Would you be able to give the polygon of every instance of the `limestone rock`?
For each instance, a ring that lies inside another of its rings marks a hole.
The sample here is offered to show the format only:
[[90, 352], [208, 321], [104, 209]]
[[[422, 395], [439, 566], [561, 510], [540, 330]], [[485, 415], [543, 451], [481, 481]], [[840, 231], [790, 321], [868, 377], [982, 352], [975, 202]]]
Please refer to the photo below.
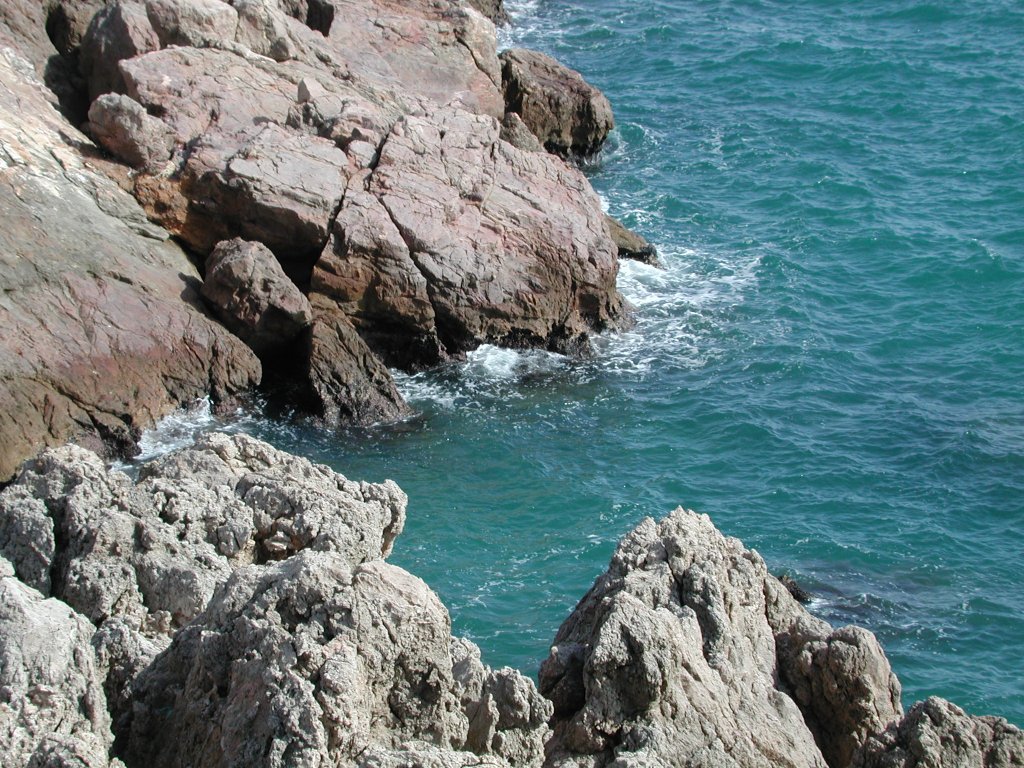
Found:
[[614, 125], [611, 105], [600, 91], [586, 82], [580, 74], [543, 53], [522, 49], [509, 49], [500, 54], [505, 104], [508, 111], [518, 113], [526, 125], [540, 140], [548, 150], [557, 154], [587, 156], [597, 152]]
[[619, 325], [624, 306], [615, 286], [617, 264], [598, 199], [582, 175], [555, 157], [519, 150], [499, 139], [500, 126], [494, 119], [446, 107], [424, 117], [406, 117], [399, 121], [383, 145], [376, 168], [352, 176], [327, 248], [315, 268], [310, 289], [335, 301], [374, 348], [384, 354], [388, 363], [407, 368], [428, 365], [488, 342], [506, 346], [540, 346], [567, 352], [591, 332]]
[[365, 425], [395, 421], [408, 415], [410, 411], [397, 389], [389, 371], [358, 334], [347, 317], [321, 296], [313, 296], [315, 320], [309, 340], [306, 381], [306, 408], [330, 426], [352, 423]]
[[110, 152], [134, 167], [154, 171], [166, 164], [173, 148], [174, 140], [173, 133], [167, 125], [157, 118], [151, 117], [138, 103], [126, 96], [115, 94], [105, 94], [94, 101], [89, 111], [89, 129], [94, 139]]
[[167, 234], [148, 222], [141, 208], [109, 178], [84, 161], [77, 147], [91, 149], [90, 141], [62, 118], [28, 63], [8, 49], [0, 52], [0, 100], [5, 114], [19, 114], [18, 121], [0, 121], [0, 283], [5, 287], [0, 302], [0, 379], [0, 481], [9, 479], [19, 464], [46, 446], [72, 439], [101, 439], [123, 453], [133, 450], [136, 431], [178, 405], [212, 392], [215, 399], [229, 398], [260, 381], [260, 363], [246, 347], [205, 315], [197, 294], [198, 275], [181, 249], [167, 240]]
[[[876, 643], [868, 641], [862, 630], [836, 630], [809, 615], [768, 572], [760, 555], [721, 535], [706, 517], [679, 509], [659, 524], [647, 519], [622, 541], [609, 566], [560, 629], [550, 655], [541, 667], [540, 689], [554, 703], [554, 735], [548, 746], [548, 765], [783, 766], [825, 766], [825, 756], [847, 754], [848, 747], [899, 716], [897, 686], [895, 707], [888, 665]], [[850, 702], [827, 695], [802, 711], [785, 682], [793, 639], [800, 635], [800, 648], [837, 647], [828, 670], [811, 660], [803, 669], [818, 691], [831, 682], [839, 692], [856, 694]], [[850, 652], [837, 646], [854, 638]], [[868, 700], [876, 707], [864, 712]]]
[[[334, 553], [303, 552], [279, 564], [239, 569], [218, 592], [205, 613], [176, 636], [170, 647], [135, 681], [132, 719], [124, 734], [128, 762], [156, 767], [186, 764], [194, 766], [407, 765], [414, 754], [418, 765], [509, 765], [485, 748], [483, 761], [463, 752], [469, 724], [454, 677], [449, 618], [445, 609], [425, 584], [400, 569], [377, 560], [354, 567]], [[521, 722], [522, 709], [514, 707], [507, 712], [510, 724]], [[530, 682], [521, 679], [527, 701], [538, 698]], [[538, 757], [521, 765], [540, 765]]]
[[9, 559], [22, 580], [46, 594], [57, 596], [98, 625], [115, 616], [150, 635], [166, 634], [188, 623], [205, 607], [216, 586], [234, 569], [246, 563], [284, 558], [302, 549], [330, 550], [352, 564], [386, 556], [403, 525], [406, 497], [394, 484], [352, 483], [325, 467], [279, 452], [262, 442], [242, 436], [207, 435], [192, 448], [169, 455], [146, 466], [137, 485], [121, 472], [107, 470], [95, 454], [73, 446], [51, 450], [26, 465], [16, 481], [0, 494], [0, 554]]
[[640, 235], [627, 228], [617, 219], [609, 215], [606, 219], [610, 235], [616, 246], [619, 258], [625, 258], [635, 260], [653, 266], [661, 266], [657, 256], [657, 249]]
[[80, 68], [87, 82], [90, 100], [108, 92], [125, 93], [125, 82], [118, 66], [120, 61], [127, 60], [159, 48], [160, 42], [143, 4], [130, 0], [114, 0], [95, 14], [82, 40], [80, 48]]
[[92, 625], [59, 600], [48, 598], [16, 579], [10, 564], [0, 557], [0, 743], [3, 747], [3, 763], [12, 768], [27, 766], [73, 766], [105, 768], [111, 764], [108, 755], [113, 740], [100, 676], [89, 644], [93, 631]]
[[891, 724], [884, 732], [871, 737], [854, 757], [851, 768], [1014, 768], [1024, 765], [1024, 732], [1002, 718], [986, 716], [978, 717], [969, 716], [958, 707], [940, 698], [932, 697], [914, 705], [900, 722]]
[[226, 326], [243, 340], [261, 357], [281, 352], [293, 343], [298, 335], [310, 326], [313, 318], [310, 303], [283, 271], [271, 251], [261, 244], [237, 238], [219, 243], [207, 259], [205, 279], [201, 291], [203, 297]]

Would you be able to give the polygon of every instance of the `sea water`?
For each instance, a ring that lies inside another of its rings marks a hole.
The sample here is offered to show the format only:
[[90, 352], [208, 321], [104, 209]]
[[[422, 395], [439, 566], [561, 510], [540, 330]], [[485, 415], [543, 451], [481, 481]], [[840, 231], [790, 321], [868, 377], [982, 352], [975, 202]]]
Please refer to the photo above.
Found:
[[238, 427], [360, 479], [395, 478], [410, 496], [408, 523], [391, 559], [429, 582], [450, 609], [455, 630], [477, 641], [488, 663], [535, 673], [560, 623], [607, 563], [617, 540], [645, 516], [662, 516], [679, 504], [709, 514], [721, 529], [760, 551], [775, 573], [788, 572], [815, 595], [810, 609], [834, 624], [856, 622], [876, 632], [903, 683], [905, 704], [931, 694], [946, 696], [975, 714], [996, 713], [1024, 726], [1024, 6], [1015, 1], [813, 0], [540, 0], [509, 3], [515, 23], [502, 42], [545, 50], [582, 72], [609, 96], [618, 125], [602, 155], [585, 169], [611, 211], [658, 246], [665, 270], [624, 263], [619, 286], [638, 311], [636, 330], [599, 339], [593, 361], [483, 348], [463, 364], [399, 380], [418, 416], [396, 427], [332, 434], [250, 416]]

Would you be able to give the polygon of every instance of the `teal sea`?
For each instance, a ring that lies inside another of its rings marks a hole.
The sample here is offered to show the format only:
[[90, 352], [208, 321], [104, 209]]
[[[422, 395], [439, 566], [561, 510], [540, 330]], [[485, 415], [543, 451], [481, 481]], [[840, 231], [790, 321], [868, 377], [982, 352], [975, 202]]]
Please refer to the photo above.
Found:
[[545, 50], [582, 72], [610, 97], [619, 123], [607, 149], [586, 171], [610, 210], [658, 245], [667, 269], [625, 264], [619, 286], [638, 310], [636, 330], [599, 340], [597, 358], [577, 363], [545, 354], [481, 349], [464, 364], [400, 380], [419, 416], [400, 426], [361, 433], [328, 434], [252, 417], [243, 428], [363, 480], [394, 478], [410, 496], [409, 521], [391, 559], [426, 580], [449, 606], [455, 630], [476, 640], [489, 663], [535, 673], [559, 624], [605, 566], [617, 540], [644, 516], [661, 516], [679, 504], [709, 514], [721, 529], [760, 551], [775, 572], [790, 572], [816, 595], [810, 608], [834, 624], [857, 622], [877, 633], [903, 683], [905, 705], [932, 693], [950, 698], [974, 714], [995, 713], [1024, 726], [1024, 8], [1017, 0], [922, 2], [916, 0], [539, 0], [510, 3], [516, 24], [502, 42]]

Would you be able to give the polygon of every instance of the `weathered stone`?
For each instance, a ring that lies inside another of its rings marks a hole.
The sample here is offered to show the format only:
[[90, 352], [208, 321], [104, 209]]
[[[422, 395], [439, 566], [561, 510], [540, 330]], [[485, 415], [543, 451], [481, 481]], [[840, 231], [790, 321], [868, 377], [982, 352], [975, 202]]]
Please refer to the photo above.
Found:
[[16, 579], [10, 564], [0, 557], [0, 743], [3, 749], [3, 764], [12, 768], [31, 766], [78, 766], [82, 768], [106, 768], [110, 763], [108, 755], [113, 740], [101, 680], [89, 643], [94, 630], [91, 624], [60, 601], [45, 596]]
[[59, 53], [66, 56], [76, 55], [93, 17], [106, 4], [101, 0], [57, 0], [47, 3], [46, 30], [48, 36]]
[[542, 53], [523, 49], [509, 49], [501, 53], [503, 87], [507, 111], [519, 114], [528, 128], [536, 135], [548, 150], [557, 154], [587, 156], [597, 152], [614, 126], [611, 105], [600, 91], [586, 82], [581, 75]]
[[329, 244], [314, 271], [311, 290], [335, 301], [341, 310], [352, 317], [361, 333], [393, 364], [409, 368], [430, 364], [488, 342], [508, 346], [543, 346], [565, 352], [593, 331], [615, 326], [622, 321], [623, 303], [615, 288], [617, 261], [596, 196], [580, 172], [545, 154], [523, 152], [499, 140], [499, 125], [494, 119], [447, 108], [423, 117], [404, 117], [387, 137], [374, 170], [352, 177]]
[[165, 634], [188, 623], [203, 610], [215, 588], [236, 567], [250, 562], [281, 559], [303, 549], [330, 550], [353, 564], [387, 555], [404, 522], [405, 496], [392, 482], [379, 485], [353, 483], [325, 468], [283, 453], [251, 438], [208, 435], [193, 447], [146, 465], [137, 486], [123, 473], [107, 470], [95, 454], [73, 446], [51, 450], [26, 465], [15, 482], [0, 494], [0, 554], [12, 563], [21, 579], [43, 592], [60, 598], [98, 625], [115, 616], [149, 635]]
[[160, 48], [160, 42], [143, 5], [132, 0], [114, 0], [94, 16], [82, 40], [80, 48], [80, 68], [87, 82], [90, 100], [109, 92], [125, 93], [125, 83], [118, 63]]
[[362, 339], [346, 316], [321, 296], [313, 295], [313, 304], [315, 319], [309, 343], [306, 389], [306, 408], [330, 426], [351, 423], [364, 425], [395, 421], [411, 414], [388, 370]]
[[[507, 112], [502, 121], [500, 138], [517, 148], [526, 151], [541, 152], [546, 150], [539, 140], [525, 124], [520, 116], [514, 112]], [[614, 231], [612, 235], [614, 240]]]
[[205, 277], [201, 291], [201, 295], [221, 321], [252, 348], [261, 358], [281, 353], [293, 345], [297, 336], [311, 325], [313, 317], [309, 302], [284, 272], [271, 251], [261, 244], [237, 239], [220, 242], [207, 259]]
[[653, 266], [661, 266], [657, 256], [657, 249], [640, 235], [627, 228], [617, 219], [609, 215], [606, 219], [610, 235], [616, 246], [619, 258], [632, 259]]
[[496, 25], [503, 25], [510, 23], [510, 18], [504, 4], [503, 0], [469, 0], [470, 5], [477, 10]]
[[234, 40], [239, 19], [236, 10], [229, 4], [220, 0], [145, 0], [147, 14], [163, 48], [172, 45], [202, 47]]
[[233, 5], [238, 14], [238, 25], [234, 40], [258, 54], [266, 56], [280, 62], [294, 58], [297, 53], [297, 47], [289, 30], [290, 17], [285, 14], [274, 0], [233, 0]]
[[174, 132], [162, 121], [149, 115], [142, 106], [127, 96], [116, 94], [105, 94], [94, 101], [89, 111], [89, 130], [93, 138], [107, 150], [133, 167], [153, 171], [158, 170], [167, 163], [174, 145]]
[[33, 77], [31, 66], [8, 49], [0, 53], [0, 95], [5, 115], [18, 114], [18, 121], [0, 120], [0, 276], [4, 289], [0, 302], [0, 381], [0, 481], [10, 478], [18, 465], [44, 447], [76, 437], [99, 436], [121, 451], [132, 451], [136, 431], [181, 403], [212, 393], [216, 400], [229, 397], [259, 382], [260, 368], [257, 358], [238, 340], [204, 315], [197, 293], [198, 275], [181, 249], [167, 240], [167, 234], [148, 222], [136, 202], [109, 179], [86, 165], [76, 147], [92, 147], [87, 138], [69, 125], [52, 106], [52, 98]]
[[987, 716], [971, 717], [958, 707], [940, 698], [932, 697], [915, 704], [900, 722], [891, 724], [885, 731], [869, 738], [860, 751], [854, 755], [850, 768], [1018, 768], [1024, 765], [1024, 732], [1002, 718]]
[[[844, 755], [849, 746], [899, 716], [898, 693], [882, 652], [865, 631], [847, 628], [836, 631], [808, 614], [768, 572], [761, 557], [720, 534], [706, 517], [680, 509], [658, 524], [648, 518], [620, 544], [606, 573], [600, 577], [558, 632], [552, 652], [541, 668], [540, 689], [555, 704], [554, 735], [548, 746], [549, 766], [596, 765], [736, 766], [825, 766], [825, 755]], [[804, 650], [811, 642], [834, 648], [856, 636], [855, 653], [833, 652], [828, 670], [813, 662], [804, 668], [817, 691], [832, 683], [835, 692], [801, 709], [786, 682], [791, 647], [799, 631]], [[869, 700], [876, 706], [871, 712], [862, 708]]]
[[[177, 635], [169, 648], [136, 681], [130, 728], [124, 734], [128, 762], [161, 768], [186, 763], [193, 766], [406, 765], [413, 754], [417, 765], [510, 765], [486, 747], [483, 761], [464, 751], [469, 723], [453, 673], [449, 617], [439, 600], [420, 580], [379, 560], [354, 567], [333, 553], [305, 552], [277, 565], [240, 569], [221, 588], [202, 617]], [[543, 717], [546, 708], [530, 682], [520, 676], [513, 683], [521, 686], [530, 718]], [[527, 714], [518, 703], [504, 713], [509, 733]], [[516, 765], [539, 766], [539, 755]]]

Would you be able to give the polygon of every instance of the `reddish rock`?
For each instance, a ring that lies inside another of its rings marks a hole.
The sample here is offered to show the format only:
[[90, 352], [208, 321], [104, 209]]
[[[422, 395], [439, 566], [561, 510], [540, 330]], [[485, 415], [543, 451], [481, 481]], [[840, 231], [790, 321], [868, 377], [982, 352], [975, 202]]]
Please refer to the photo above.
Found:
[[105, 94], [94, 101], [89, 111], [89, 130], [95, 140], [110, 152], [134, 167], [154, 171], [159, 170], [169, 159], [174, 143], [173, 131], [162, 121], [149, 115], [143, 107], [129, 97], [117, 94]]
[[508, 49], [501, 54], [503, 88], [507, 111], [519, 114], [526, 125], [540, 140], [548, 150], [556, 154], [587, 156], [598, 152], [614, 124], [611, 107], [605, 96], [596, 88], [586, 82], [580, 74], [542, 53], [523, 49]]
[[262, 358], [289, 349], [299, 334], [312, 324], [312, 310], [307, 299], [286, 275], [272, 253], [263, 244], [236, 239], [219, 243], [207, 259], [205, 279], [200, 293], [219, 319]]

